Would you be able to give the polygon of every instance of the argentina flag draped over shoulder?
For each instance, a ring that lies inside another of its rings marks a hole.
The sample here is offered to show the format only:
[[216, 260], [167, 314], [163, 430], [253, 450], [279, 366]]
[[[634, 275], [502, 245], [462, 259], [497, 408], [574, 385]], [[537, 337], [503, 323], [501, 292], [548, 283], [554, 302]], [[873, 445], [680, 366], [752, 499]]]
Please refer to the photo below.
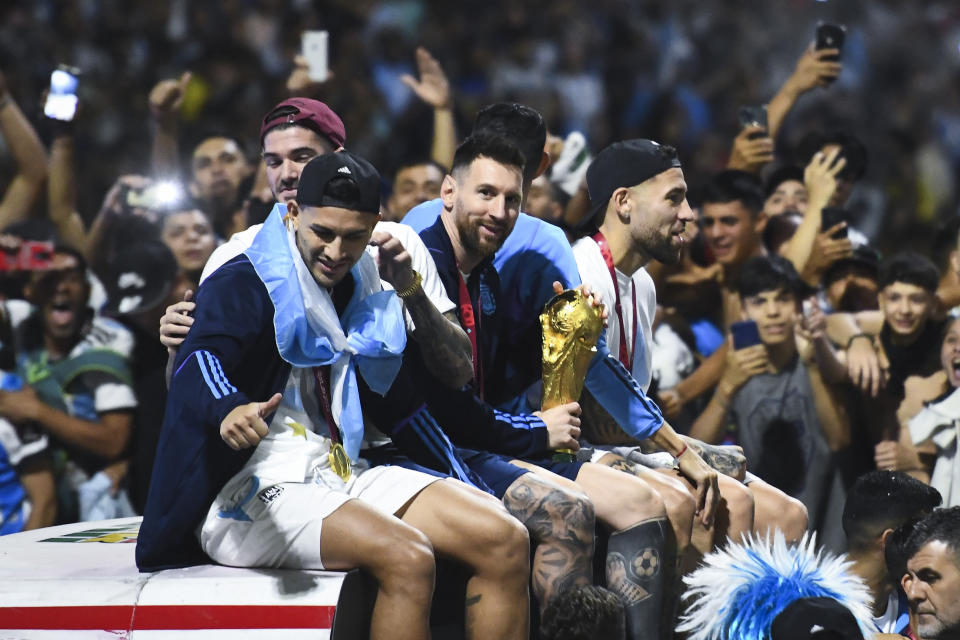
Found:
[[340, 428], [346, 453], [353, 461], [358, 458], [364, 429], [357, 382], [357, 370], [371, 389], [383, 395], [389, 389], [401, 366], [406, 334], [401, 303], [393, 291], [382, 291], [378, 270], [371, 256], [365, 252], [351, 270], [355, 285], [353, 294], [342, 318], [338, 316], [328, 290], [317, 284], [297, 249], [294, 231], [286, 227], [283, 220], [284, 207], [276, 205], [245, 253], [265, 286], [274, 306], [274, 325], [279, 353], [285, 361], [296, 367], [331, 365], [331, 411]]

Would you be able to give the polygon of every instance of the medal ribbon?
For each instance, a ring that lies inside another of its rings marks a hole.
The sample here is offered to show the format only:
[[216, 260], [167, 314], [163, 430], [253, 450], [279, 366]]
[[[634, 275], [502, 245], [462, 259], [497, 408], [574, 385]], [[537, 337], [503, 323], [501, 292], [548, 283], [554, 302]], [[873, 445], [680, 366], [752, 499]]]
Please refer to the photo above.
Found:
[[[460, 321], [470, 340], [472, 351], [474, 378], [479, 396], [482, 400], [484, 395], [483, 389], [482, 366], [478, 345], [479, 314], [475, 315], [469, 292], [465, 281], [457, 264], [457, 271], [459, 283], [459, 307]], [[478, 304], [477, 312], [482, 312], [482, 307]]]
[[327, 365], [312, 367], [313, 374], [315, 379], [319, 397], [320, 405], [329, 430], [331, 442], [338, 445], [341, 441], [339, 429], [332, 415], [332, 406], [329, 388], [330, 384], [329, 380], [331, 367]]
[[[612, 281], [615, 294], [615, 312], [618, 318], [620, 339], [619, 350], [619, 360], [629, 372], [633, 372], [633, 357], [636, 353], [635, 347], [632, 354], [628, 353], [625, 328], [623, 320], [621, 300], [616, 272], [611, 250], [602, 232], [598, 231], [592, 237], [599, 247], [604, 260], [608, 268]], [[637, 305], [635, 284], [631, 278], [631, 291], [633, 299], [633, 331], [636, 335], [637, 327]]]

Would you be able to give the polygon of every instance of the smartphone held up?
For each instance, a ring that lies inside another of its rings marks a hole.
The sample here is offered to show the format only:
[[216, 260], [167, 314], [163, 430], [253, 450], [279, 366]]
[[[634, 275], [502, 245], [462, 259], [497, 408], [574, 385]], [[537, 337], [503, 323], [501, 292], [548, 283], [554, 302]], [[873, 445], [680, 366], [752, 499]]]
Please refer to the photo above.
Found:
[[[818, 50], [827, 49], [838, 49], [842, 52], [843, 46], [845, 41], [846, 27], [842, 25], [820, 22], [816, 30], [815, 48]], [[826, 60], [835, 61], [839, 61], [839, 55], [826, 58]]]
[[733, 345], [735, 350], [739, 350], [754, 346], [762, 343], [758, 327], [755, 321], [749, 320], [733, 322], [730, 328], [733, 340]]
[[738, 111], [738, 120], [741, 130], [748, 127], [757, 126], [761, 127], [766, 131], [753, 133], [748, 136], [752, 139], [765, 136], [768, 129], [768, 116], [767, 105], [756, 105], [752, 106], [741, 106]]
[[[824, 232], [844, 222], [849, 224], [850, 216], [849, 212], [842, 208], [834, 207], [825, 207], [821, 212], [822, 222], [821, 227]], [[834, 232], [831, 236], [834, 239], [842, 239], [848, 237], [848, 229], [845, 227]]]
[[327, 81], [329, 74], [328, 59], [328, 51], [329, 41], [328, 32], [324, 30], [318, 31], [304, 31], [301, 36], [302, 48], [302, 55], [306, 59], [308, 67], [308, 76], [311, 81], [319, 83]]
[[[844, 44], [846, 32], [846, 27], [842, 25], [820, 22], [817, 27], [815, 37], [815, 49], [819, 51], [825, 49], [837, 49], [839, 54], [826, 56], [821, 59], [826, 62], [839, 62]], [[832, 84], [836, 80], [836, 76], [825, 80], [829, 83], [827, 84]]]
[[76, 114], [78, 102], [77, 90], [79, 81], [79, 69], [65, 65], [60, 65], [51, 74], [49, 90], [44, 106], [44, 113], [46, 117], [65, 122], [69, 122], [73, 120]]

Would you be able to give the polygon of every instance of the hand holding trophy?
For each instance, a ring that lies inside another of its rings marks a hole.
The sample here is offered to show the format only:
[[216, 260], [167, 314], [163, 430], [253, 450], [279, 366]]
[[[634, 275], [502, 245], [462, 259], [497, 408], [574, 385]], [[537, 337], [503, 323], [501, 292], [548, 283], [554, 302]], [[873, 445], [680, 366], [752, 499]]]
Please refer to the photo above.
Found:
[[[543, 337], [542, 344], [543, 389], [541, 403], [541, 411], [578, 400], [582, 391], [587, 370], [596, 352], [596, 344], [604, 328], [603, 307], [595, 303], [591, 296], [585, 295], [582, 288], [560, 292], [547, 303], [540, 317]], [[574, 451], [567, 449], [558, 449], [553, 456], [556, 461], [573, 461], [575, 457]]]

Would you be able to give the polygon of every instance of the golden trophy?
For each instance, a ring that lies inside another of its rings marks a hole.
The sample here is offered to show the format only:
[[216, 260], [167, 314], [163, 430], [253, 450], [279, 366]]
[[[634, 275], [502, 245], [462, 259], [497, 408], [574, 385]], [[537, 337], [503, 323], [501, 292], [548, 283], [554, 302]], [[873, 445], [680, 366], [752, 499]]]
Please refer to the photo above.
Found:
[[[593, 306], [579, 289], [565, 291], [551, 299], [545, 306], [540, 318], [543, 338], [542, 345], [542, 377], [543, 387], [540, 410], [547, 410], [557, 406], [579, 400], [590, 363], [597, 352], [596, 344], [604, 328], [601, 305]], [[554, 461], [574, 461], [577, 455], [570, 449], [558, 449], [553, 456]]]

